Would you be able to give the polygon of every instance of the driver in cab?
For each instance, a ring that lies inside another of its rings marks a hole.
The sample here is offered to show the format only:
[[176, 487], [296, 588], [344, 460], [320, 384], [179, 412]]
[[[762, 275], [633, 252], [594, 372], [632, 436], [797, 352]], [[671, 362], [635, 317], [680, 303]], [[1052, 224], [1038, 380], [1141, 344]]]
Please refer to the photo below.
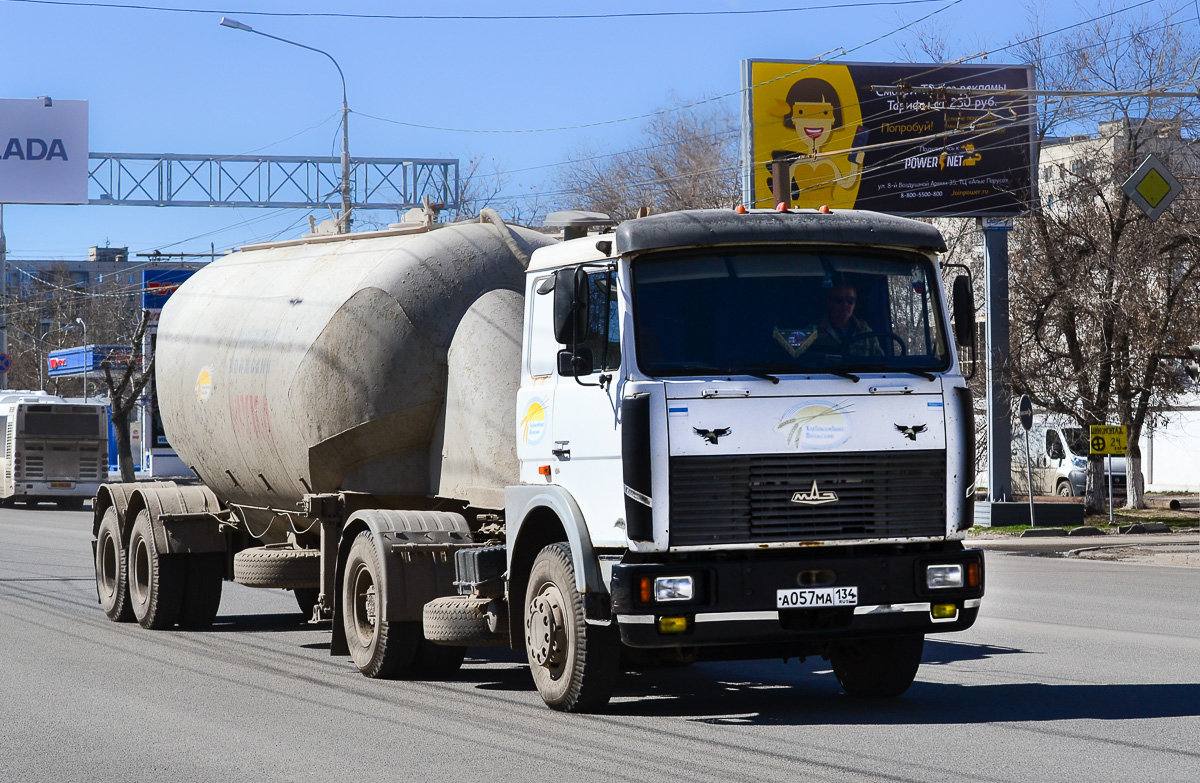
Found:
[[858, 295], [852, 285], [842, 283], [834, 285], [828, 292], [825, 301], [827, 313], [817, 325], [817, 335], [811, 350], [820, 353], [856, 356], [880, 356], [884, 355], [874, 331], [869, 324], [854, 315]]

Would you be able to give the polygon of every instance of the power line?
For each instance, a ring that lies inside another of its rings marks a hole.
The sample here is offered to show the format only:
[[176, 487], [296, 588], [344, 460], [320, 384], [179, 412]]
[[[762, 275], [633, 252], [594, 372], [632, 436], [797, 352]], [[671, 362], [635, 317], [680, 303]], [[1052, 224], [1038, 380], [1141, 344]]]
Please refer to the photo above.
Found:
[[940, 0], [866, 0], [818, 5], [762, 9], [733, 9], [702, 11], [652, 11], [580, 14], [470, 14], [448, 15], [420, 14], [376, 14], [341, 12], [293, 12], [187, 8], [134, 4], [84, 2], [80, 0], [5, 0], [6, 2], [99, 9], [128, 10], [191, 14], [217, 14], [247, 16], [301, 18], [333, 18], [365, 20], [412, 21], [575, 21], [685, 17], [711, 17], [773, 15], [828, 10], [915, 5], [942, 1]]

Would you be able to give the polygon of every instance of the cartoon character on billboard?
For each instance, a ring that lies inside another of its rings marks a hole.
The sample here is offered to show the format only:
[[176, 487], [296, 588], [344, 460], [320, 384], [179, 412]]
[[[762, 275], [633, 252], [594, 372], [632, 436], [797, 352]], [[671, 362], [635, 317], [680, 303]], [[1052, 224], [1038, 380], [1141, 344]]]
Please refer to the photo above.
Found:
[[[819, 206], [823, 204], [853, 206], [860, 181], [863, 165], [863, 152], [858, 149], [866, 144], [867, 130], [856, 123], [852, 135], [845, 123], [842, 98], [831, 83], [822, 78], [805, 77], [792, 84], [783, 101], [776, 99], [776, 106], [768, 112], [781, 120], [788, 133], [788, 149], [771, 151], [771, 162], [765, 164], [769, 172], [766, 187], [772, 188], [776, 163], [783, 162], [787, 164], [790, 182], [790, 202], [797, 206]], [[842, 149], [847, 152], [843, 155], [828, 155]], [[853, 114], [857, 117], [860, 113], [855, 105]], [[856, 99], [851, 85], [851, 100]]]

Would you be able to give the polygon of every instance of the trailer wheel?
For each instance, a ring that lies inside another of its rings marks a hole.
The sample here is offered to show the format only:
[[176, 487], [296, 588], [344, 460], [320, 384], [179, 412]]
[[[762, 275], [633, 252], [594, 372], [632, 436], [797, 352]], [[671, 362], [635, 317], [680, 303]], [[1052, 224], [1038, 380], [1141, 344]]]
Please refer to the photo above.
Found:
[[899, 637], [865, 640], [837, 645], [832, 649], [829, 658], [833, 670], [844, 691], [850, 696], [869, 698], [892, 698], [900, 695], [908, 689], [914, 680], [921, 661], [924, 637], [917, 634]]
[[185, 555], [185, 571], [186, 575], [179, 621], [181, 627], [189, 629], [203, 629], [211, 626], [218, 612], [222, 592], [226, 553], [221, 552], [214, 553], [196, 553]]
[[556, 543], [543, 548], [536, 558], [531, 570], [526, 595], [525, 624], [526, 649], [534, 682], [545, 703], [552, 708], [568, 712], [587, 712], [603, 707], [611, 697], [620, 668], [620, 642], [616, 626], [589, 625], [585, 622], [582, 597], [576, 587], [573, 563], [569, 547], [566, 543]]
[[95, 569], [99, 601], [106, 615], [114, 622], [133, 622], [134, 616], [129, 595], [127, 559], [127, 550], [121, 539], [117, 510], [110, 505], [104, 512], [97, 535], [95, 558]]
[[252, 587], [277, 588], [292, 590], [306, 588], [318, 589], [320, 577], [320, 552], [316, 549], [301, 549], [288, 546], [265, 546], [244, 549], [234, 556], [234, 580], [240, 584]]
[[139, 624], [146, 629], [163, 629], [172, 627], [176, 622], [182, 607], [185, 579], [185, 563], [180, 556], [160, 553], [154, 538], [149, 513], [144, 509], [137, 514], [131, 533], [128, 556], [129, 590], [133, 613]]
[[354, 540], [347, 557], [342, 593], [342, 614], [346, 641], [355, 665], [364, 676], [385, 679], [407, 676], [411, 672], [422, 637], [420, 622], [389, 622], [384, 617], [383, 599], [379, 592], [380, 586], [381, 561], [374, 538], [370, 531], [364, 531]]

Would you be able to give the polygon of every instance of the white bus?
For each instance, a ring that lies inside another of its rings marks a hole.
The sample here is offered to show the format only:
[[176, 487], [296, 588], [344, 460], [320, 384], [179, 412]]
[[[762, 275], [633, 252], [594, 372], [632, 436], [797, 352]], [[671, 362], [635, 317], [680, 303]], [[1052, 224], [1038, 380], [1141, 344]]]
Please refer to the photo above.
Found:
[[0, 431], [4, 437], [3, 452], [0, 456], [0, 503], [7, 506], [20, 501], [32, 506], [40, 502], [55, 502], [61, 509], [80, 509], [86, 498], [92, 497], [107, 478], [107, 421], [105, 405], [100, 403], [71, 403], [43, 392], [20, 392], [0, 391]]

